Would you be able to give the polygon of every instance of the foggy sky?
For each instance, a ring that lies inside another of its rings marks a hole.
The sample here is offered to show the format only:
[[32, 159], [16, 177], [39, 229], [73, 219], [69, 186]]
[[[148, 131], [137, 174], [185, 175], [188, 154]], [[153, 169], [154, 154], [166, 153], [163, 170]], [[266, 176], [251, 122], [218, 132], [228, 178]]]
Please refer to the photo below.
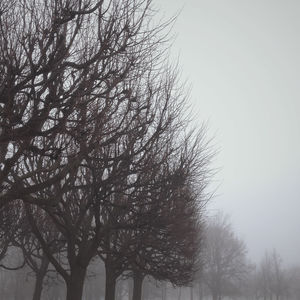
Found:
[[174, 59], [179, 55], [182, 77], [192, 84], [191, 102], [197, 113], [197, 122], [208, 121], [210, 136], [214, 136], [214, 145], [219, 152], [213, 166], [220, 169], [212, 185], [218, 186], [217, 196], [210, 205], [210, 212], [219, 209], [230, 215], [233, 226], [238, 235], [245, 240], [249, 250], [249, 256], [258, 263], [266, 250], [277, 249], [286, 264], [300, 263], [300, 31], [300, 1], [293, 0], [184, 0], [175, 2], [171, 0], [156, 0], [156, 8], [163, 12], [165, 17], [169, 17], [181, 10], [173, 31], [177, 36], [172, 49]]

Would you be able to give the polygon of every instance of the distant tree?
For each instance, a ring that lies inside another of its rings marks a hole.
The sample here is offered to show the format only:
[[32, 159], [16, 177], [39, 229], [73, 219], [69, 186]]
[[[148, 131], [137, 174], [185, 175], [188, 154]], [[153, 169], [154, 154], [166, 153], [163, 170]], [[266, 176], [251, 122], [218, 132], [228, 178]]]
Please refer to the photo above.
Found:
[[287, 285], [287, 289], [288, 287], [286, 295], [287, 298], [296, 299], [300, 299], [300, 269], [299, 265], [294, 265], [286, 271], [286, 278], [288, 286]]
[[258, 272], [259, 289], [264, 299], [270, 298], [270, 300], [274, 297], [278, 300], [281, 298], [286, 296], [287, 292], [287, 286], [286, 276], [285, 272], [282, 267], [282, 262], [280, 257], [274, 249], [272, 253], [266, 252], [264, 257], [260, 265], [259, 274]]
[[208, 220], [205, 237], [204, 247], [202, 257], [204, 263], [203, 276], [204, 281], [211, 293], [213, 300], [218, 300], [225, 296], [235, 293], [238, 287], [239, 282], [247, 272], [248, 268], [246, 257], [246, 248], [244, 243], [236, 237], [227, 218], [223, 214], [219, 214]]
[[274, 250], [273, 251], [271, 255], [271, 259], [273, 270], [273, 280], [272, 289], [275, 296], [277, 300], [281, 299], [285, 297], [287, 293], [287, 287], [286, 276], [285, 271], [282, 266], [282, 260], [278, 253]]

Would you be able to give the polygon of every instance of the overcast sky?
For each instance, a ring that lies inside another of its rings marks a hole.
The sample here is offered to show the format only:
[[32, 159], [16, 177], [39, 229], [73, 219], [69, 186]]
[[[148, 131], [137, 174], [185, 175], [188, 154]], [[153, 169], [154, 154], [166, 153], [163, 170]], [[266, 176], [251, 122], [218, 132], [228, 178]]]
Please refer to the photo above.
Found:
[[300, 0], [183, 0], [179, 1], [165, 0], [155, 0], [156, 6], [167, 18], [182, 9], [173, 30], [177, 36], [172, 49], [172, 54], [179, 57], [183, 77], [192, 84], [191, 102], [197, 113], [197, 122], [208, 121], [210, 129], [209, 134], [215, 137], [214, 142], [219, 152], [213, 166], [221, 169], [215, 178], [216, 184], [220, 184], [216, 197], [210, 205], [210, 210], [219, 209], [230, 215], [234, 230], [247, 244], [252, 260], [259, 262], [265, 251], [276, 248], [287, 264], [296, 263], [300, 265], [300, 17]]

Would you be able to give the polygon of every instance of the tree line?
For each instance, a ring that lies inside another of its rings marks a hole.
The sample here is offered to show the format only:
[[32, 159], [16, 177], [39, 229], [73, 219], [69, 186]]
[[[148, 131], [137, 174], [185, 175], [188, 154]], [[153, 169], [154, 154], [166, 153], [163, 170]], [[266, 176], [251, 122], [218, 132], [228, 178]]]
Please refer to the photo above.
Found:
[[[276, 250], [267, 251], [258, 264], [254, 264], [247, 256], [247, 250], [244, 242], [235, 235], [228, 217], [220, 213], [205, 220], [201, 250], [198, 254], [198, 269], [188, 287], [183, 285], [175, 285], [165, 280], [157, 280], [153, 275], [145, 275], [140, 285], [139, 294], [142, 300], [153, 300], [157, 299], [166, 300], [174, 299], [178, 300], [233, 299], [258, 300], [277, 300], [298, 299], [300, 295], [300, 266], [286, 266]], [[32, 292], [35, 288], [33, 279], [38, 276], [30, 265], [26, 264], [22, 269], [12, 270], [4, 268], [0, 269], [0, 294], [6, 299], [32, 299]], [[82, 298], [90, 300], [105, 299], [106, 283], [106, 266], [104, 261], [99, 258], [94, 258], [88, 268]], [[65, 298], [65, 286], [62, 279], [53, 267], [49, 267], [43, 279], [43, 291], [41, 299], [57, 300]], [[115, 289], [115, 300], [131, 299], [137, 291], [134, 286], [136, 282], [136, 278], [127, 274], [117, 278]], [[19, 252], [11, 253], [5, 262], [16, 266], [22, 264], [22, 257]]]
[[169, 31], [172, 21], [157, 23], [151, 0], [3, 0], [0, 4], [0, 237], [1, 291], [9, 299], [11, 281], [15, 283], [13, 297], [25, 299], [20, 278], [34, 280], [30, 286], [32, 300], [43, 299], [43, 288], [54, 283], [63, 288], [62, 294], [53, 297], [71, 300], [83, 299], [86, 280], [98, 272], [104, 272], [105, 286], [104, 299], [111, 300], [116, 298], [117, 284], [119, 278], [132, 278], [133, 285], [131, 299], [137, 300], [142, 298], [142, 284], [145, 277], [161, 282], [167, 281], [176, 286], [184, 286], [192, 281], [201, 263], [199, 253], [202, 247], [204, 225], [203, 214], [208, 197], [205, 190], [211, 175], [209, 168], [212, 153], [205, 137], [205, 126], [197, 130], [191, 129], [189, 118], [186, 112], [186, 95], [178, 77], [178, 71], [167, 62]]
[[254, 264], [248, 256], [246, 244], [234, 232], [228, 217], [221, 213], [218, 213], [207, 220], [204, 232], [204, 237], [203, 248], [200, 254], [202, 261], [202, 267], [192, 284], [190, 291], [185, 290], [184, 298], [178, 291], [173, 294], [173, 298], [182, 299], [205, 299], [210, 298], [214, 300], [219, 300], [223, 298], [236, 299], [263, 300], [276, 300], [299, 299], [300, 293], [300, 265], [287, 266], [276, 249], [267, 250], [259, 262]]

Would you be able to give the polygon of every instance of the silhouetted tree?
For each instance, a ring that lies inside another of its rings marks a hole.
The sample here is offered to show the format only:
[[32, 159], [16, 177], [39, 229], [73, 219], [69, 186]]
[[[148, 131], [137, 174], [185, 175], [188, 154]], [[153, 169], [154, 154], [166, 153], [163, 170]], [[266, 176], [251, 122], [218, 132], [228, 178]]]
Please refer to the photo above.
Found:
[[142, 291], [142, 285], [144, 277], [148, 275], [159, 281], [169, 281], [175, 286], [188, 285], [193, 279], [195, 272], [199, 266], [197, 260], [200, 247], [201, 227], [199, 221], [199, 209], [197, 201], [190, 192], [188, 186], [184, 186], [186, 183], [183, 177], [179, 178], [177, 173], [174, 183], [173, 190], [168, 192], [172, 195], [161, 194], [162, 198], [159, 202], [157, 213], [152, 215], [152, 220], [145, 229], [139, 229], [136, 235], [136, 249], [130, 257], [134, 283], [133, 294], [133, 300], [141, 299]]
[[[132, 188], [131, 193], [126, 195], [117, 195], [118, 201], [107, 217], [109, 221], [115, 224], [116, 229], [109, 231], [102, 247], [103, 254], [99, 254], [105, 262], [107, 274], [107, 293], [113, 296], [116, 279], [124, 272], [131, 274], [134, 282], [133, 293], [133, 299], [141, 299], [142, 283], [145, 276], [150, 275], [160, 281], [167, 280], [178, 286], [188, 284], [192, 279], [196, 268], [202, 228], [199, 222], [206, 197], [204, 190], [208, 179], [202, 178], [200, 186], [198, 180], [199, 172], [207, 174], [207, 165], [211, 156], [206, 147], [202, 148], [204, 141], [200, 141], [203, 136], [198, 140], [193, 143], [191, 139], [185, 139], [175, 152], [168, 156], [160, 152], [156, 157], [151, 156], [151, 164], [147, 171], [139, 175], [141, 179], [140, 184]], [[117, 224], [121, 219], [131, 225], [128, 229], [117, 229]], [[134, 207], [126, 214], [121, 214], [125, 211], [123, 205], [134, 202]], [[107, 299], [111, 299], [114, 297], [109, 295]], [[159, 157], [159, 164], [155, 163]], [[173, 140], [173, 146], [177, 143]]]
[[[114, 123], [115, 127], [122, 121], [122, 114], [117, 115], [120, 111], [135, 105], [137, 90], [133, 91], [130, 81], [139, 81], [146, 70], [156, 65], [155, 59], [160, 56], [159, 47], [163, 41], [162, 31], [165, 26], [149, 27], [150, 0], [130, 1], [120, 1], [115, 0], [99, 1], [90, 0], [76, 1], [72, 0], [22, 1], [3, 0], [0, 4], [0, 69], [1, 73], [0, 86], [0, 206], [12, 200], [21, 198], [28, 202], [42, 204], [43, 200], [35, 198], [33, 194], [67, 177], [67, 172], [81, 163], [82, 157], [92, 149], [100, 133], [103, 140], [103, 128]], [[23, 165], [34, 158], [38, 159], [40, 164], [31, 164], [30, 169]], [[81, 147], [79, 141], [86, 137], [85, 147]], [[49, 175], [42, 178], [38, 178], [41, 173]], [[110, 139], [108, 130], [105, 138]], [[83, 123], [91, 125], [82, 127]], [[32, 181], [33, 177], [40, 179]]]
[[[133, 231], [135, 236], [144, 237], [147, 223], [141, 217], [142, 207], [150, 206], [153, 217], [153, 207], [158, 207], [166, 220], [166, 211], [177, 206], [172, 206], [173, 192], [181, 189], [173, 188], [175, 172], [157, 172], [166, 160], [171, 170], [172, 157], [180, 154], [183, 145], [174, 142], [176, 138], [180, 139], [186, 130], [187, 122], [181, 118], [185, 97], [177, 83], [176, 71], [163, 64], [163, 58], [166, 24], [153, 26], [151, 0], [107, 0], [102, 1], [84, 0], [11, 1], [5, 0], [0, 3], [0, 69], [2, 76], [0, 80], [0, 206], [7, 210], [10, 203], [16, 199], [23, 201], [30, 226], [48, 260], [66, 283], [68, 300], [81, 299], [87, 268], [91, 261], [99, 251], [110, 257], [113, 249], [105, 246], [106, 241], [115, 243], [114, 232]], [[165, 225], [165, 232], [152, 221], [150, 228], [153, 232], [149, 241], [154, 241], [155, 236], [162, 240], [165, 233], [165, 244], [152, 249], [153, 257], [160, 252], [162, 258], [151, 268], [139, 262], [139, 268], [155, 273], [157, 278], [162, 279], [175, 274], [162, 263], [167, 250], [180, 236], [174, 215]], [[183, 270], [182, 257], [194, 261], [192, 248], [171, 247], [175, 250], [168, 263], [178, 270]], [[54, 251], [57, 240], [57, 231], [66, 251]], [[202, 184], [206, 179], [206, 169], [200, 168], [198, 180]], [[38, 224], [44, 219], [48, 230]], [[167, 278], [179, 284], [179, 278]], [[188, 189], [191, 183], [185, 183]]]
[[[41, 207], [49, 206], [47, 211], [58, 228], [62, 229], [60, 212], [67, 212], [63, 218], [66, 224], [71, 224], [79, 210], [79, 222], [87, 221], [81, 216], [90, 208], [90, 200], [81, 200], [81, 193], [85, 194], [85, 198], [95, 198], [87, 188], [78, 188], [79, 192], [69, 191], [68, 183], [87, 185], [91, 183], [84, 179], [86, 171], [91, 168], [91, 160], [98, 160], [97, 166], [103, 172], [101, 197], [105, 199], [113, 186], [118, 186], [115, 182], [108, 182], [112, 179], [116, 181], [123, 174], [117, 171], [120, 162], [129, 160], [138, 153], [129, 154], [121, 146], [130, 132], [134, 132], [135, 145], [139, 144], [140, 157], [174, 117], [169, 117], [169, 103], [176, 93], [168, 94], [173, 85], [171, 77], [168, 81], [154, 79], [162, 71], [155, 68], [160, 64], [160, 47], [164, 38], [161, 33], [165, 26], [149, 27], [150, 1], [89, 1], [57, 1], [42, 1], [37, 6], [35, 1], [16, 2], [6, 1], [1, 2], [0, 30], [1, 34], [1, 95], [0, 136], [1, 150], [0, 157], [1, 169], [0, 180], [1, 188], [0, 203], [2, 207], [10, 201], [21, 198], [25, 202], [39, 205]], [[52, 262], [66, 280], [70, 292], [69, 299], [80, 298], [85, 272], [80, 266], [82, 262], [74, 263], [73, 251], [77, 252], [77, 245], [71, 239], [72, 251], [68, 248], [68, 257], [71, 262], [71, 274], [77, 274], [75, 279], [64, 271], [60, 264]], [[34, 214], [36, 208], [27, 206], [32, 225], [46, 254], [52, 256], [38, 231]], [[64, 208], [64, 202], [71, 198], [79, 205], [73, 211]], [[92, 250], [84, 259], [85, 267], [94, 254]], [[71, 236], [75, 238], [74, 229], [63, 224]], [[119, 146], [119, 153], [114, 153], [114, 144]], [[107, 180], [103, 177], [112, 172]]]

